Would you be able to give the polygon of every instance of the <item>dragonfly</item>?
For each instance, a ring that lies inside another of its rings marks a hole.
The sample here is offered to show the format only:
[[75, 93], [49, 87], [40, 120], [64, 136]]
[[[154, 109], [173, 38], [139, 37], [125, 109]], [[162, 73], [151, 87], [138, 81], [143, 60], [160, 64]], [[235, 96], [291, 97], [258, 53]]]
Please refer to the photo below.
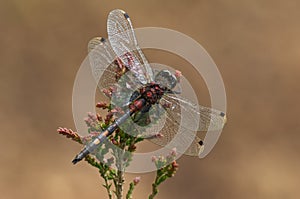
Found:
[[[111, 87], [115, 88], [110, 102], [117, 107], [122, 107], [124, 113], [90, 142], [86, 144], [84, 148], [72, 161], [74, 165], [91, 153], [104, 142], [106, 138], [112, 134], [118, 128], [122, 128], [122, 124], [129, 120], [133, 120], [132, 125], [146, 138], [158, 145], [165, 146], [173, 140], [178, 132], [183, 134], [177, 144], [182, 145], [189, 143], [189, 147], [184, 147], [182, 153], [193, 156], [199, 156], [205, 144], [197, 134], [198, 131], [210, 131], [219, 130], [223, 128], [226, 122], [226, 115], [224, 112], [192, 102], [181, 95], [182, 89], [180, 86], [180, 75], [173, 73], [168, 69], [156, 70], [147, 60], [138, 44], [132, 24], [128, 14], [121, 10], [117, 9], [109, 12], [107, 23], [107, 27], [108, 39], [100, 37], [93, 38], [88, 45], [89, 56], [93, 74], [98, 83], [100, 89]], [[158, 134], [163, 136], [152, 136]]]

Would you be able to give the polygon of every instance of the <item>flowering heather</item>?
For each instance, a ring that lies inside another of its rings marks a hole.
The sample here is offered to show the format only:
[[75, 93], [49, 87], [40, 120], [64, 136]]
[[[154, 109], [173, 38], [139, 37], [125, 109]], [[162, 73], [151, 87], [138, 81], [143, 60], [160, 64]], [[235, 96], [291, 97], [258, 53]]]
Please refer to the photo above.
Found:
[[[108, 141], [122, 150], [121, 151], [112, 149], [112, 157], [106, 159], [105, 157], [109, 152], [108, 145], [104, 144], [92, 155], [88, 155], [85, 159], [86, 162], [92, 166], [98, 169], [99, 172], [104, 181], [103, 186], [106, 190], [109, 199], [115, 198], [120, 199], [124, 197], [127, 199], [131, 199], [133, 194], [134, 188], [140, 183], [141, 179], [140, 177], [136, 177], [129, 183], [129, 187], [125, 196], [123, 193], [125, 182], [124, 174], [131, 161], [132, 152], [136, 151], [138, 143], [145, 139], [140, 136], [131, 136], [139, 134], [136, 132], [130, 132], [132, 135], [127, 134], [121, 129], [132, 129], [129, 127], [124, 126], [123, 128], [117, 128], [113, 134], [108, 137]], [[89, 112], [84, 120], [88, 128], [88, 136], [81, 136], [70, 129], [59, 127], [57, 130], [58, 133], [80, 144], [84, 144], [90, 141], [97, 136], [115, 120], [115, 117], [124, 113], [122, 109], [118, 107], [111, 108], [110, 104], [103, 102], [97, 102], [96, 107], [107, 111], [107, 113], [104, 117], [97, 113], [96, 114]], [[178, 165], [175, 160], [176, 155], [176, 149], [173, 149], [167, 157], [153, 157], [152, 162], [157, 166], [156, 178], [152, 185], [152, 193], [149, 195], [149, 199], [154, 198], [158, 192], [158, 186], [167, 179], [174, 176], [178, 168]], [[112, 87], [108, 89], [103, 89], [103, 93], [110, 98], [115, 90]], [[163, 134], [159, 132], [147, 138], [148, 139], [158, 139], [163, 137]]]

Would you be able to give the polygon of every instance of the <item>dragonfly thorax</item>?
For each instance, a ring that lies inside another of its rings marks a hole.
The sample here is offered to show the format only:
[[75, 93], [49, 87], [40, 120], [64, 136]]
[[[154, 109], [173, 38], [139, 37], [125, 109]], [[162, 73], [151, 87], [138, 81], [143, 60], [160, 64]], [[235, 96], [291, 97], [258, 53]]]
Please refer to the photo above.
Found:
[[141, 97], [145, 99], [149, 104], [153, 104], [158, 103], [158, 102], [161, 98], [166, 90], [167, 89], [163, 88], [158, 84], [154, 83], [151, 83], [146, 86], [140, 89], [140, 93]]

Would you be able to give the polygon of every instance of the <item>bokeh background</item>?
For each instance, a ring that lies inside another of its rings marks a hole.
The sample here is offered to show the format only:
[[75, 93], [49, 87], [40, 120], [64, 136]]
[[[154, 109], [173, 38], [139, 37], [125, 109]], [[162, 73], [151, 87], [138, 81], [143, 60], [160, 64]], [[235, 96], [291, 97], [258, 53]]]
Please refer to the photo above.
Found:
[[[101, 186], [102, 182], [96, 170], [84, 163], [73, 166], [70, 161], [82, 147], [60, 136], [55, 132], [58, 125], [74, 129], [71, 106], [73, 84], [77, 70], [87, 54], [87, 42], [94, 36], [106, 36], [106, 21], [108, 12], [118, 7], [128, 12], [135, 27], [155, 26], [174, 29], [190, 36], [204, 46], [218, 66], [226, 86], [228, 105], [228, 123], [213, 151], [204, 160], [185, 156], [179, 160], [180, 168], [176, 176], [162, 185], [157, 198], [172, 199], [190, 198], [203, 199], [228, 198], [260, 199], [271, 198], [299, 198], [300, 172], [299, 168], [300, 136], [299, 111], [300, 91], [299, 87], [300, 69], [300, 24], [300, 2], [296, 0], [285, 1], [273, 0], [251, 0], [181, 1], [177, 0], [153, 1], [109, 1], [91, 0], [87, 1], [33, 0], [1, 0], [0, 5], [0, 86], [1, 90], [0, 103], [0, 141], [0, 198], [6, 199], [59, 198], [69, 199], [92, 198], [106, 198], [106, 193]], [[168, 53], [145, 51], [150, 61], [172, 65], [183, 70], [187, 66], [185, 61]], [[154, 173], [141, 174], [142, 181], [135, 190], [134, 198], [146, 198], [151, 189], [150, 184], [154, 177]], [[200, 94], [203, 104], [210, 104], [207, 90], [202, 80], [187, 71], [185, 75], [191, 78]], [[136, 175], [128, 174], [126, 180], [131, 180]]]

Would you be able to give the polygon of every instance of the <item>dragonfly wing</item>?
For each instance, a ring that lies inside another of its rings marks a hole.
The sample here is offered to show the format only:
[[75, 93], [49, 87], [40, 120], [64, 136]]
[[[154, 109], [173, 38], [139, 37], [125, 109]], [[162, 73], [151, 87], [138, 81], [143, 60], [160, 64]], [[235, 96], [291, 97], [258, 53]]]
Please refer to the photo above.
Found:
[[188, 155], [193, 156], [198, 156], [201, 151], [202, 146], [199, 144], [201, 140], [196, 134], [196, 132], [185, 128], [177, 123], [171, 118], [166, 115], [165, 119], [161, 125], [163, 126], [160, 131], [161, 136], [150, 137], [149, 141], [158, 145], [166, 147], [170, 149], [176, 148], [177, 152], [179, 153]]
[[107, 88], [114, 87], [116, 91], [115, 95], [119, 95], [121, 91], [120, 87], [124, 86], [124, 82], [125, 80], [127, 85], [131, 85], [131, 87], [127, 86], [127, 92], [141, 85], [137, 85], [136, 79], [132, 74], [125, 70], [126, 68], [122, 66], [114, 52], [108, 40], [101, 37], [96, 37], [89, 41], [88, 47], [89, 55], [89, 60], [91, 65], [92, 71], [93, 77], [94, 75], [95, 80], [99, 81], [97, 86], [101, 89]]
[[177, 123], [171, 118], [167, 116], [165, 109], [159, 104], [155, 104], [151, 106], [150, 110], [143, 115], [139, 118], [139, 122], [135, 122], [136, 117], [134, 117], [138, 115], [134, 115], [123, 124], [119, 126], [125, 133], [135, 136], [140, 136], [146, 139], [155, 144], [171, 149], [176, 148], [178, 153], [195, 156], [198, 156], [201, 146], [199, 143], [201, 139], [197, 137], [196, 132], [184, 128]]
[[108, 18], [107, 25], [108, 37], [113, 49], [116, 54], [128, 68], [130, 70], [134, 73], [141, 83], [145, 84], [153, 81], [153, 73], [151, 68], [142, 51], [138, 45], [133, 28], [131, 21], [127, 13], [121, 10], [117, 9], [110, 12]]
[[[226, 122], [226, 114], [221, 111], [207, 107], [202, 106], [188, 101], [188, 100], [176, 95], [169, 94], [171, 95], [164, 95], [161, 100], [161, 102], [166, 109], [168, 115], [172, 118], [178, 123], [182, 124], [185, 128], [197, 131], [210, 131], [219, 130], [223, 128]], [[182, 119], [185, 121], [182, 123]]]
[[98, 87], [102, 90], [103, 88], [107, 88], [114, 85], [117, 81], [116, 76], [116, 72], [118, 68], [118, 66], [114, 60], [115, 60], [116, 56], [109, 43], [108, 40], [105, 39], [101, 37], [96, 37], [91, 40], [90, 41], [88, 45], [89, 59], [91, 65], [92, 71], [93, 77], [94, 75], [95, 80], [99, 81], [98, 83]]

